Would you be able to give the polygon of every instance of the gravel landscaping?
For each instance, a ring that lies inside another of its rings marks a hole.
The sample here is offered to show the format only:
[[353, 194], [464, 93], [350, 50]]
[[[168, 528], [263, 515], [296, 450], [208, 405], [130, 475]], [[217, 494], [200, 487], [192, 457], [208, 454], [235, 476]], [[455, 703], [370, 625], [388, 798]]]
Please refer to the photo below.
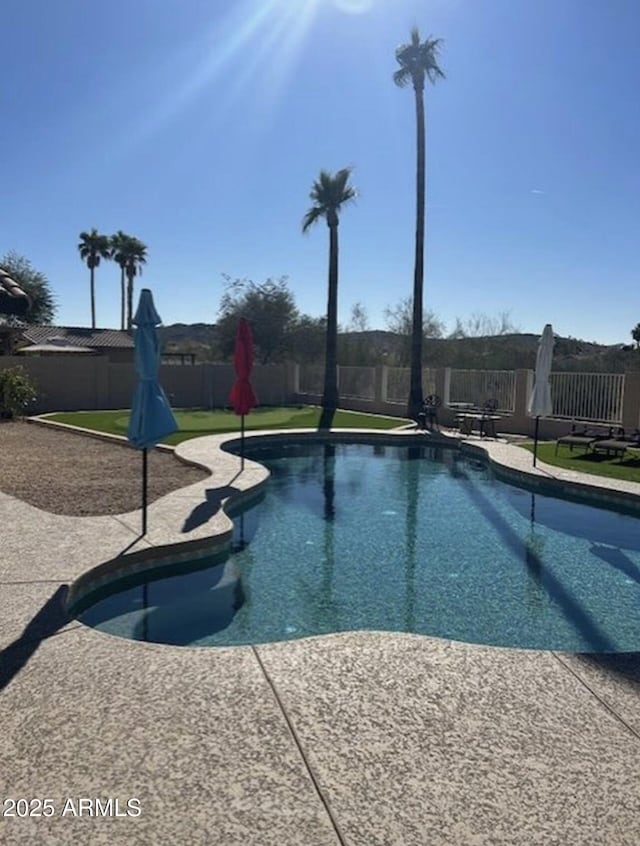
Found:
[[[124, 444], [109, 442], [75, 432], [59, 430], [21, 421], [3, 421], [0, 425], [0, 453], [1, 457], [0, 490], [41, 509], [57, 514], [76, 516], [119, 514], [139, 509], [141, 504], [142, 457], [140, 452]], [[154, 449], [148, 454], [149, 503], [176, 489], [187, 486], [208, 476], [202, 469], [182, 463], [170, 453]]]

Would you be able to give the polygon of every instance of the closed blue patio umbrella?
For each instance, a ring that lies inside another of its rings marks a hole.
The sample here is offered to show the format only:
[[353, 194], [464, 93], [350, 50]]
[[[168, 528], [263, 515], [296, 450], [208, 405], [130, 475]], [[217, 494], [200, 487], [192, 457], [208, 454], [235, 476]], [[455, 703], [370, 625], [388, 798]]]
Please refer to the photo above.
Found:
[[156, 326], [162, 322], [155, 308], [151, 291], [145, 288], [141, 292], [138, 307], [132, 322], [136, 326], [134, 338], [136, 368], [138, 375], [138, 382], [133, 398], [127, 436], [133, 446], [143, 450], [142, 533], [145, 534], [147, 529], [147, 450], [168, 435], [178, 430], [178, 426], [166, 396], [158, 380], [160, 357], [159, 341]]

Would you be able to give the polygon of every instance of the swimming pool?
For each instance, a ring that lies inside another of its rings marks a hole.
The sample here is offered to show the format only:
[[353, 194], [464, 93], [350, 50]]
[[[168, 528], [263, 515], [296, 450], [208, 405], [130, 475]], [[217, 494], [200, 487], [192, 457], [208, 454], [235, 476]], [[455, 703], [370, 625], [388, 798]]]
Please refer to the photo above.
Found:
[[217, 558], [130, 578], [124, 583], [103, 587], [85, 600], [77, 615], [83, 623], [123, 637], [167, 643], [209, 646], [270, 642], [335, 632], [365, 629], [411, 632], [476, 643], [544, 649], [599, 652], [635, 651], [640, 645], [640, 522], [637, 517], [532, 492], [498, 480], [488, 465], [443, 447], [312, 443], [249, 447], [248, 455], [266, 465], [272, 473], [262, 501], [235, 518], [233, 553], [223, 561]]

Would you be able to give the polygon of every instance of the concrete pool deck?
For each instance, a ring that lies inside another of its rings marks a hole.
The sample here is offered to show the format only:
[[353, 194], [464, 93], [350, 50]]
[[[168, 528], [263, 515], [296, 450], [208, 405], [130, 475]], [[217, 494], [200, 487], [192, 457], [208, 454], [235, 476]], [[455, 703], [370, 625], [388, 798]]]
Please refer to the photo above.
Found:
[[[239, 458], [219, 450], [223, 442], [238, 439], [225, 434], [185, 442], [176, 450], [181, 457], [210, 468], [213, 476], [162, 498], [149, 507], [149, 535], [139, 539], [140, 514], [76, 518], [49, 514], [1, 493], [2, 551], [0, 558], [0, 715], [3, 734], [0, 755], [3, 813], [12, 808], [5, 799], [51, 800], [52, 817], [1, 818], [0, 841], [4, 844], [182, 844], [405, 846], [429, 844], [637, 844], [640, 840], [640, 677], [639, 656], [588, 656], [484, 647], [413, 635], [361, 632], [249, 647], [205, 649], [147, 644], [110, 637], [69, 619], [65, 611], [66, 587], [91, 568], [129, 556], [159, 547], [206, 544], [213, 533], [227, 538], [231, 526], [221, 506], [227, 496], [252, 489], [268, 478], [264, 468], [247, 461], [241, 474]], [[506, 473], [530, 473], [531, 454], [506, 443], [472, 440], [465, 449], [482, 447]], [[640, 485], [580, 475], [580, 482], [599, 489], [640, 496]], [[535, 476], [570, 483], [570, 472], [539, 463]], [[113, 801], [105, 817], [89, 816], [96, 799]], [[127, 800], [139, 799], [141, 815], [127, 816]]]

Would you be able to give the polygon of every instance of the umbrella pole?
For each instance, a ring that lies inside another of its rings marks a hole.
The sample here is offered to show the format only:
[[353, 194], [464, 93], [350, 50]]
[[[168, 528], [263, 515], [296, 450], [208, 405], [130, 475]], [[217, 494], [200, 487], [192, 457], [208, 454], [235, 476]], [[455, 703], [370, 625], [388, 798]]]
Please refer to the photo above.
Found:
[[147, 643], [149, 639], [148, 624], [148, 583], [146, 580], [143, 584], [143, 608], [144, 612], [143, 625], [143, 640]]
[[533, 531], [535, 523], [535, 493], [531, 492], [531, 506], [530, 515], [531, 531]]
[[534, 439], [533, 464], [534, 468], [536, 466], [537, 452], [538, 438], [539, 416], [536, 416], [535, 428]]
[[143, 462], [142, 485], [142, 535], [146, 534], [147, 530], [147, 487], [148, 475], [147, 448], [143, 448]]
[[241, 417], [241, 470], [245, 469], [244, 468], [244, 413]]

